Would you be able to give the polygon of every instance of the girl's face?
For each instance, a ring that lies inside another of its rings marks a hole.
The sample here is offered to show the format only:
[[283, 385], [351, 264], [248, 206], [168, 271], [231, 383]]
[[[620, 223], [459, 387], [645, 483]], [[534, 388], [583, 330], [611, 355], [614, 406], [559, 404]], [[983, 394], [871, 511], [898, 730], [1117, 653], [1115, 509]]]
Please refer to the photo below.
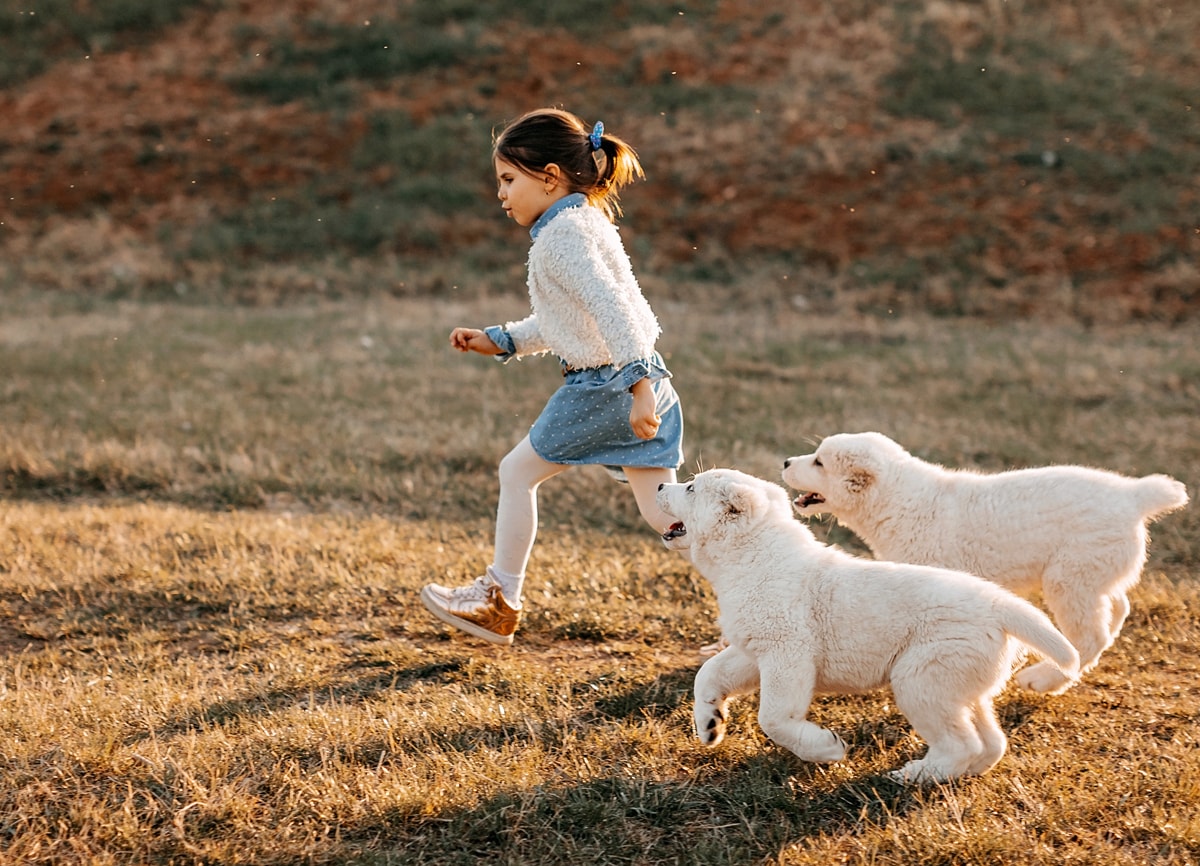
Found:
[[[498, 197], [506, 214], [524, 228], [533, 225], [552, 203], [563, 196], [555, 176], [542, 173], [532, 175], [496, 156], [494, 162], [498, 186]], [[547, 182], [547, 175], [552, 179]]]

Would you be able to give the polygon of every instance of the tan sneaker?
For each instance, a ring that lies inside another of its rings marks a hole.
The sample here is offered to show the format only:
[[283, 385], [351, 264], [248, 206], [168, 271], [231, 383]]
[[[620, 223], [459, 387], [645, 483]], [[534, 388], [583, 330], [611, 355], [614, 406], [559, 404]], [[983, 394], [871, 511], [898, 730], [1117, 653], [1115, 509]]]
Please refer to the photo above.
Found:
[[452, 589], [436, 584], [429, 584], [422, 589], [420, 597], [427, 609], [442, 621], [475, 636], [495, 644], [511, 645], [520, 617], [520, 609], [514, 609], [505, 600], [500, 586], [489, 573], [476, 579], [471, 585]]

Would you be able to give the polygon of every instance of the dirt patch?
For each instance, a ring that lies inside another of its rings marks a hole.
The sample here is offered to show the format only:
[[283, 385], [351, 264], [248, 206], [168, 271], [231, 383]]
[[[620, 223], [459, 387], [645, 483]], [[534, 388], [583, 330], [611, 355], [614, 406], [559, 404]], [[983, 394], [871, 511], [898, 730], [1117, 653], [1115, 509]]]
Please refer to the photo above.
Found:
[[[951, 314], [1066, 315], [1104, 322], [1133, 317], [1179, 322], [1200, 312], [1200, 231], [1194, 223], [1200, 189], [1174, 180], [1169, 147], [1200, 137], [1200, 114], [1189, 105], [1143, 108], [1177, 118], [1181, 131], [1174, 139], [1146, 121], [1097, 122], [1056, 143], [1034, 125], [1016, 138], [964, 117], [958, 125], [895, 113], [887, 82], [925, 33], [938, 33], [947, 64], [964, 63], [994, 43], [1000, 71], [1038, 97], [1078, 83], [1072, 51], [1114, 52], [1127, 78], [1171, 80], [1182, 62], [1179, 52], [1148, 50], [1185, 20], [1104, 3], [1087, 26], [1064, 10], [1052, 17], [931, 2], [919, 11], [723, 1], [681, 10], [677, 21], [642, 23], [618, 10], [602, 35], [561, 26], [539, 27], [520, 15], [506, 16], [480, 31], [471, 59], [373, 80], [352, 80], [335, 106], [300, 98], [278, 103], [237, 91], [238, 78], [268, 69], [283, 45], [305, 45], [411, 13], [384, 5], [348, 10], [334, 4], [289, 0], [281, 5], [233, 3], [217, 11], [203, 7], [133, 49], [65, 59], [1, 96], [0, 241], [8, 253], [10, 285], [135, 293], [146, 286], [232, 282], [221, 253], [195, 253], [191, 233], [277, 200], [332, 209], [310, 218], [371, 222], [371, 194], [396, 195], [397, 226], [340, 248], [346, 233], [324, 236], [297, 254], [259, 251], [236, 265], [247, 272], [325, 254], [364, 258], [368, 285], [394, 264], [441, 272], [447, 248], [472, 261], [491, 261], [508, 239], [476, 217], [488, 207], [486, 153], [458, 160], [482, 199], [478, 212], [404, 217], [406, 191], [384, 151], [373, 164], [355, 164], [355, 150], [380, 112], [402, 113], [415, 128], [445, 117], [471, 117], [489, 129], [538, 104], [565, 104], [588, 115], [605, 113], [638, 147], [648, 170], [648, 182], [629, 196], [646, 267], [675, 283], [696, 279], [724, 285], [761, 280], [761, 267], [805, 272], [809, 296], [854, 298], [859, 309], [922, 309]], [[1067, 44], [1032, 80], [1000, 48], [1018, 38]], [[58, 238], [91, 233], [103, 252], [63, 258]], [[1083, 172], [1142, 162], [1106, 189]], [[347, 292], [342, 267], [298, 282]], [[479, 24], [448, 19], [430, 35], [464, 33]], [[410, 278], [392, 285], [436, 292], [443, 280]]]

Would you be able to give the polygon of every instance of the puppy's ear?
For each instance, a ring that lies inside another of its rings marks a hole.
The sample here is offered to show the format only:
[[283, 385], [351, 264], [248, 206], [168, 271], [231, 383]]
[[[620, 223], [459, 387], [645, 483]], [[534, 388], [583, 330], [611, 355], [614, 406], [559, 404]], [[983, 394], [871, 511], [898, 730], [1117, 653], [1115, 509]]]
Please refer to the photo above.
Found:
[[751, 486], [737, 483], [731, 483], [726, 487], [723, 498], [726, 517], [732, 519], [744, 514], [752, 513], [756, 510], [761, 498], [759, 492]]
[[846, 488], [849, 492], [857, 494], [861, 493], [871, 486], [875, 481], [875, 476], [873, 472], [864, 468], [856, 467], [846, 476], [845, 483]]

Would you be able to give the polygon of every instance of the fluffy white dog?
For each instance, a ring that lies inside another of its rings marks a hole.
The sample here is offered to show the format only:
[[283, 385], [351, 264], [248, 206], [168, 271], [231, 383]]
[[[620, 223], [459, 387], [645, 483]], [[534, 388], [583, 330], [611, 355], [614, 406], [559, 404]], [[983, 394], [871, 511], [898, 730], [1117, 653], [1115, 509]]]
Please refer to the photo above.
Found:
[[943, 569], [862, 559], [819, 542], [805, 525], [794, 518], [785, 488], [733, 470], [719, 469], [699, 473], [690, 483], [660, 485], [657, 502], [676, 522], [662, 538], [669, 548], [687, 548], [692, 562], [714, 587], [720, 611], [719, 621], [729, 646], [705, 662], [696, 676], [694, 720], [699, 738], [714, 746], [725, 736], [727, 703], [732, 696], [760, 689], [759, 724], [769, 738], [807, 761], [834, 761], [843, 758], [847, 747], [837, 735], [805, 719], [815, 693], [858, 693], [891, 685], [897, 706], [928, 745], [927, 754], [891, 774], [901, 782], [932, 781], [985, 772], [998, 762], [1007, 748], [991, 702], [1007, 681], [1023, 644], [1052, 660], [1067, 678], [1076, 674], [1078, 658], [1073, 647], [1037, 608], [1000, 587], [968, 574]]
[[[1129, 611], [1128, 591], [1137, 583], [1146, 560], [1147, 522], [1188, 503], [1185, 485], [1163, 474], [1136, 478], [1079, 466], [1048, 466], [991, 474], [946, 468], [920, 460], [879, 432], [827, 436], [814, 453], [785, 460], [783, 482], [800, 492], [793, 504], [800, 515], [830, 514], [858, 535], [879, 559], [940, 566], [976, 574], [1024, 596], [1039, 590], [1057, 625], [1078, 649], [1082, 672], [1091, 668], [1116, 638]], [[1037, 692], [1062, 692], [1072, 682], [1044, 661], [1018, 673], [1018, 683]]]

